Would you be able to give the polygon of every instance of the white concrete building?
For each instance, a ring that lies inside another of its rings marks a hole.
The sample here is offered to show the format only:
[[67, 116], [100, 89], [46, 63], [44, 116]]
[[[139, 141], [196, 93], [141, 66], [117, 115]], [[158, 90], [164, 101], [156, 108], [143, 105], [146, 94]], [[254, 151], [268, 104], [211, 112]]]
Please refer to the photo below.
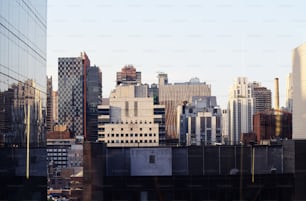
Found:
[[229, 139], [231, 144], [240, 144], [240, 135], [243, 133], [247, 133], [252, 131], [253, 123], [254, 103], [254, 99], [252, 96], [252, 83], [249, 83], [247, 77], [238, 77], [235, 81], [233, 85], [230, 90], [228, 106], [227, 110], [229, 129]]
[[179, 141], [181, 145], [196, 145], [198, 146], [202, 144], [217, 144], [222, 142], [221, 133], [222, 129], [221, 124], [222, 117], [221, 110], [217, 105], [216, 98], [215, 96], [192, 96], [192, 102], [188, 104], [185, 103], [177, 107], [177, 121], [178, 123], [177, 127], [177, 131], [180, 135]]
[[125, 147], [148, 146], [158, 146], [160, 139], [165, 139], [164, 124], [164, 106], [158, 105], [154, 105], [153, 101], [153, 97], [148, 97], [147, 85], [125, 85], [121, 86], [117, 86], [115, 90], [110, 94], [109, 105], [101, 105], [97, 107], [101, 114], [98, 117], [99, 124], [98, 125], [98, 140], [107, 143], [107, 146], [116, 147]]
[[306, 119], [306, 42], [293, 50], [292, 67], [293, 92], [293, 133], [292, 138], [295, 139], [306, 139], [306, 123], [305, 125]]

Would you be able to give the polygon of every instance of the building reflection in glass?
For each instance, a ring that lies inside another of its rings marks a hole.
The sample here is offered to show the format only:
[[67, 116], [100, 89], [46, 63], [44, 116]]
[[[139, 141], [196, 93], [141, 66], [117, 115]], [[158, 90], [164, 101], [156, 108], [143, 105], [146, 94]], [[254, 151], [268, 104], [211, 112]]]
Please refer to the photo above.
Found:
[[26, 80], [24, 83], [20, 82], [11, 86], [8, 90], [0, 93], [0, 130], [2, 138], [2, 144], [6, 146], [11, 146], [24, 147], [26, 144], [26, 136], [27, 132], [26, 129], [27, 125], [31, 125], [29, 127], [30, 145], [35, 147], [39, 147], [44, 146], [45, 142], [44, 127], [44, 120], [43, 116], [41, 90], [36, 89], [34, 80]]

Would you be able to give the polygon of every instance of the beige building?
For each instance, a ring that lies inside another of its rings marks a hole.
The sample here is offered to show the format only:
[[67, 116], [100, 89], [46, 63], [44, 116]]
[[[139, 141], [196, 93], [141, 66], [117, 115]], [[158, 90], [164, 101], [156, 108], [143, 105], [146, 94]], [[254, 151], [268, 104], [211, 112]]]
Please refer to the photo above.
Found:
[[293, 92], [293, 134], [292, 138], [295, 139], [306, 139], [306, 123], [305, 125], [306, 119], [306, 42], [293, 50], [292, 67]]
[[253, 126], [254, 102], [254, 97], [252, 96], [253, 92], [253, 84], [245, 77], [239, 77], [235, 79], [235, 80], [230, 90], [229, 97], [227, 112], [228, 121], [229, 129], [228, 133], [229, 135], [229, 140], [231, 144], [239, 144], [241, 137], [241, 133], [247, 133], [252, 132]]
[[191, 79], [189, 82], [180, 83], [168, 84], [167, 74], [162, 73], [158, 75], [159, 83], [159, 102], [161, 105], [165, 105], [166, 131], [168, 138], [179, 138], [177, 131], [177, 107], [183, 103], [184, 101], [191, 102], [192, 96], [211, 96], [211, 89], [210, 85], [209, 85], [204, 82], [200, 82], [200, 80], [196, 78]]
[[98, 118], [99, 123], [98, 126], [98, 141], [103, 141], [110, 147], [124, 147], [147, 146], [159, 146], [159, 137], [163, 138], [165, 136], [160, 136], [160, 128], [163, 123], [163, 115], [159, 112], [164, 110], [164, 106], [153, 104], [153, 97], [147, 97], [148, 91], [146, 85], [125, 85], [123, 86], [117, 86], [115, 90], [111, 94], [109, 100], [109, 105], [99, 105], [97, 109], [101, 112]]

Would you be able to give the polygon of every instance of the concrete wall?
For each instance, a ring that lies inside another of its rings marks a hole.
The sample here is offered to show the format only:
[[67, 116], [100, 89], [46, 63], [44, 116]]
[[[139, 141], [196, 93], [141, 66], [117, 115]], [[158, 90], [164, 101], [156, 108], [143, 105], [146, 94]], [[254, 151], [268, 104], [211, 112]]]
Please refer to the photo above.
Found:
[[132, 148], [130, 149], [131, 165], [131, 176], [171, 176], [172, 174], [172, 149], [170, 148]]

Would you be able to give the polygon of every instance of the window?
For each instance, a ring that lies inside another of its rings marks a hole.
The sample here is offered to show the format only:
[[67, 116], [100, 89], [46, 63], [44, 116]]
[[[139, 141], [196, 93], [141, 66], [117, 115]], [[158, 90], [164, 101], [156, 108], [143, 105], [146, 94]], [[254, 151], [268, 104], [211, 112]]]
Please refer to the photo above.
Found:
[[145, 133], [144, 136], [147, 137], [147, 133]]
[[[128, 137], [130, 135], [127, 134], [124, 136]], [[123, 134], [122, 133], [122, 135], [123, 135]]]
[[119, 137], [119, 134], [116, 134], [116, 137]]
[[140, 134], [140, 138], [141, 137], [144, 135]]
[[121, 131], [123, 131], [123, 128], [121, 128]]
[[151, 164], [155, 164], [155, 155], [149, 155], [149, 163]]
[[150, 132], [152, 129], [153, 128], [149, 128]]
[[138, 135], [139, 134], [135, 133], [135, 137], [138, 137]]
[[142, 131], [142, 128], [140, 128], [140, 131]]
[[124, 137], [124, 134], [121, 134], [121, 137]]

